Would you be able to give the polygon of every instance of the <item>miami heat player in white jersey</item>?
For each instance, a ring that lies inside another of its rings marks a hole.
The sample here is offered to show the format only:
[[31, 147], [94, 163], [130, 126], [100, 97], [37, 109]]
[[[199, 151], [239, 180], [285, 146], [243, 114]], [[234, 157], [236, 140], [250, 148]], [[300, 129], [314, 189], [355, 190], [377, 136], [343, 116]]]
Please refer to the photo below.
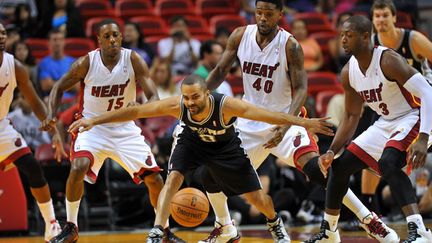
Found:
[[377, 46], [374, 50], [371, 62], [365, 74], [363, 74], [355, 57], [353, 55], [349, 61], [349, 80], [352, 87], [363, 99], [366, 104], [373, 110], [382, 116], [384, 119], [389, 120], [403, 116], [411, 112], [418, 112], [419, 105], [420, 103], [405, 88], [400, 86], [397, 82], [387, 80], [381, 69], [380, 62], [383, 51], [387, 50], [387, 47]]
[[14, 90], [17, 86], [17, 83], [15, 73], [15, 66], [14, 57], [6, 52], [2, 52], [3, 57], [3, 61], [0, 68], [0, 171], [8, 169], [10, 165], [14, 161], [13, 157], [17, 158], [27, 153], [31, 153], [31, 152], [22, 136], [12, 126], [6, 117], [9, 111], [12, 100], [13, 100]]
[[[262, 50], [257, 43], [256, 38], [258, 29], [256, 25], [247, 25], [240, 42], [237, 53], [242, 69], [244, 93], [243, 100], [272, 111], [289, 113], [292, 97], [291, 82], [288, 73], [288, 66], [286, 54], [286, 45], [288, 40], [292, 35], [281, 28], [278, 28], [278, 32], [270, 43]], [[291, 126], [278, 146], [268, 149], [266, 149], [262, 146], [274, 136], [272, 129], [274, 126], [266, 123], [239, 118], [236, 126], [242, 140], [242, 145], [256, 168], [264, 161], [267, 156], [271, 153], [291, 166], [296, 166], [296, 160], [302, 155], [306, 153], [319, 150], [316, 143], [309, 135], [303, 127], [295, 126]]]
[[[96, 126], [89, 131], [78, 133], [75, 140], [72, 145], [73, 149], [71, 154], [72, 160], [78, 157], [86, 157], [90, 159], [91, 163], [91, 167], [85, 178], [88, 182], [93, 183], [96, 181], [98, 173], [106, 158], [110, 158], [114, 160], [127, 170], [136, 183], [142, 182], [141, 176], [144, 172], [149, 171], [158, 172], [159, 168], [149, 147], [145, 142], [144, 138], [141, 134], [141, 129], [132, 121], [127, 122], [111, 123]], [[103, 63], [99, 49], [93, 51], [88, 54], [89, 58], [89, 68], [86, 76], [84, 80], [83, 95], [81, 101], [82, 116], [85, 118], [90, 118], [104, 113], [108, 111], [121, 108], [131, 102], [135, 101], [136, 95], [136, 89], [135, 76], [131, 60], [131, 50], [122, 48], [119, 60], [115, 67], [110, 72]]]

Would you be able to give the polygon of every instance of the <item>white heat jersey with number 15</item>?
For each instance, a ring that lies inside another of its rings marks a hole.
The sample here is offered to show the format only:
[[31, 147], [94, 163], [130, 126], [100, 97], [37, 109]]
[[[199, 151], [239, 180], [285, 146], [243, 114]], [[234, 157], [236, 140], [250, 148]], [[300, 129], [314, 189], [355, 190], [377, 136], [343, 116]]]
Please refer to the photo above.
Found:
[[[102, 62], [100, 50], [97, 49], [88, 53], [90, 61], [89, 69], [84, 81], [85, 85], [84, 89], [83, 106], [82, 115], [86, 118], [90, 118], [105, 113], [105, 112], [118, 109], [122, 107], [126, 107], [128, 103], [136, 100], [136, 87], [135, 76], [131, 60], [131, 50], [122, 48], [119, 61], [114, 68], [110, 71]], [[112, 126], [116, 124], [111, 122], [108, 126]], [[118, 124], [125, 124], [123, 123], [116, 123]]]
[[349, 61], [349, 75], [350, 85], [362, 98], [367, 105], [384, 119], [389, 120], [400, 117], [412, 112], [415, 108], [419, 108], [420, 101], [416, 100], [416, 98], [403, 87], [399, 85], [396, 81], [391, 81], [387, 80], [383, 73], [380, 65], [380, 61], [384, 51], [388, 49], [385, 47], [379, 46], [374, 48], [371, 62], [364, 75], [361, 70], [356, 59], [353, 55]]
[[[292, 94], [290, 78], [288, 74], [288, 68], [285, 49], [286, 43], [291, 34], [281, 28], [278, 29], [278, 33], [268, 45], [263, 49], [260, 48], [256, 40], [257, 32], [257, 25], [248, 25], [240, 42], [237, 54], [241, 65], [243, 78], [244, 93], [243, 100], [272, 111], [281, 112], [288, 112], [292, 101]], [[256, 122], [251, 123], [257, 123], [255, 127], [260, 127], [260, 129], [265, 129], [272, 125], [266, 123]]]

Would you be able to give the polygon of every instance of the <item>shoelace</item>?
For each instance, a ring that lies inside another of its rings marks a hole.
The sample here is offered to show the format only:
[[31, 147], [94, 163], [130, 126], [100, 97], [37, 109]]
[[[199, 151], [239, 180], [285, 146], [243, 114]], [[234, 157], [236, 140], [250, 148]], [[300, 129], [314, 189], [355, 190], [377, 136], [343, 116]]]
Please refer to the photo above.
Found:
[[204, 241], [209, 242], [213, 242], [210, 240], [217, 238], [220, 234], [221, 236], [222, 231], [221, 227], [217, 227], [219, 228], [214, 228], [212, 232], [210, 233], [209, 237], [204, 240]]
[[272, 234], [275, 234], [278, 239], [282, 239], [284, 238], [284, 234], [279, 223], [275, 225], [270, 227], [269, 229]]
[[309, 243], [314, 243], [316, 241], [320, 240], [324, 238], [326, 239], [330, 238], [325, 234], [325, 232], [329, 227], [327, 222], [323, 221], [321, 224], [320, 228], [320, 232], [315, 235], [310, 239], [304, 242]]
[[373, 233], [378, 235], [383, 238], [385, 238], [389, 233], [384, 227], [382, 224], [382, 222], [378, 221], [376, 217], [373, 217], [369, 224], [367, 224], [368, 229]]
[[417, 230], [418, 228], [416, 224], [412, 222], [409, 222], [408, 225], [408, 236], [404, 243], [409, 243], [415, 241], [418, 237], [422, 237], [418, 234], [417, 235]]

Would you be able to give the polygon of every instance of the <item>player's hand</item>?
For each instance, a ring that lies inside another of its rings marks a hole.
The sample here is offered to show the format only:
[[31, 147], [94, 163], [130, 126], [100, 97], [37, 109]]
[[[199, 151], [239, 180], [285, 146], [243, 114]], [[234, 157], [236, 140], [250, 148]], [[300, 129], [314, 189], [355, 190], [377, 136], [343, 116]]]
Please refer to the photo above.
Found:
[[330, 123], [326, 121], [330, 119], [330, 117], [326, 117], [324, 118], [319, 118], [305, 119], [305, 123], [304, 126], [308, 132], [314, 134], [318, 133], [329, 136], [334, 136], [334, 133], [332, 129], [333, 125]]
[[263, 145], [264, 148], [269, 149], [277, 146], [282, 140], [285, 134], [288, 130], [290, 126], [276, 126], [270, 131], [275, 132], [275, 135], [268, 141]]
[[94, 125], [89, 118], [89, 120], [82, 118], [81, 119], [74, 121], [69, 127], [68, 132], [71, 133], [82, 132], [90, 130]]
[[327, 179], [328, 169], [331, 165], [334, 159], [335, 154], [334, 153], [333, 151], [329, 150], [324, 154], [319, 157], [318, 164], [322, 173], [325, 179], [326, 177]]
[[418, 137], [415, 141], [415, 142], [410, 145], [408, 149], [408, 153], [407, 160], [410, 165], [411, 163], [412, 169], [416, 169], [424, 166], [424, 165], [426, 161], [427, 149], [427, 145], [429, 137], [428, 135], [424, 133], [420, 133]]
[[39, 129], [42, 131], [51, 131], [56, 128], [56, 126], [57, 118], [52, 116], [53, 115], [47, 115], [47, 117], [42, 121]]
[[57, 129], [55, 129], [55, 132], [52, 138], [52, 146], [55, 150], [55, 157], [56, 161], [60, 163], [62, 160], [62, 158], [68, 158], [68, 156], [63, 146], [63, 140], [60, 135]]

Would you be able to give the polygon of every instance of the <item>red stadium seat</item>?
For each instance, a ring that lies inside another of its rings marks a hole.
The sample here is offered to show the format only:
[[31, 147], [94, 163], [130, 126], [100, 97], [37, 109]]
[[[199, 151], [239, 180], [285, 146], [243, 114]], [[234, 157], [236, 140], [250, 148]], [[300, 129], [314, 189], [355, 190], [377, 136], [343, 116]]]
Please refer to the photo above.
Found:
[[210, 21], [210, 29], [213, 34], [214, 34], [217, 28], [221, 26], [227, 28], [231, 33], [235, 28], [246, 25], [247, 23], [246, 19], [244, 17], [237, 15], [217, 15], [219, 16], [215, 16], [211, 17]]
[[144, 36], [155, 36], [155, 35], [159, 36], [164, 35], [168, 35], [168, 28], [162, 18], [155, 16], [152, 17], [148, 16], [144, 16], [140, 17], [134, 17], [130, 19], [131, 22], [138, 23]]
[[316, 103], [315, 107], [317, 116], [320, 117], [325, 117], [327, 113], [327, 106], [332, 97], [337, 94], [341, 94], [342, 92], [339, 90], [325, 90], [327, 91], [318, 92], [316, 96]]
[[[46, 164], [51, 163], [56, 161], [55, 156], [55, 151], [51, 144], [43, 144], [36, 148], [35, 155], [36, 160], [43, 164], [45, 163]], [[69, 148], [70, 148], [69, 144], [64, 144], [64, 148], [67, 154], [69, 153]], [[69, 159], [66, 157], [62, 157], [62, 160]]]
[[330, 54], [329, 45], [328, 46], [329, 41], [335, 38], [337, 38], [338, 34], [337, 32], [318, 32], [316, 33], [311, 33], [310, 37], [315, 39], [318, 43], [320, 46], [323, 56], [324, 60], [324, 64], [321, 70], [331, 70], [332, 66], [332, 58]]
[[226, 79], [229, 84], [230, 84], [234, 95], [236, 96], [238, 95], [242, 95], [244, 92], [243, 82], [242, 77], [237, 76], [233, 75], [228, 75]]
[[33, 55], [36, 59], [40, 59], [44, 57], [49, 55], [48, 40], [46, 39], [29, 38], [25, 40], [26, 43], [29, 47]]
[[193, 39], [194, 38], [200, 41], [200, 42], [204, 42], [210, 40], [214, 40], [214, 36], [210, 34], [196, 34], [198, 35], [193, 35]]
[[108, 18], [111, 17], [115, 17], [115, 15], [114, 10], [109, 2], [110, 1], [90, 0], [86, 0], [84, 1], [80, 1], [76, 3], [77, 8], [80, 10], [80, 13], [83, 18], [87, 20], [87, 19], [95, 17], [104, 17]]
[[169, 128], [175, 123], [177, 119], [173, 117], [169, 116], [161, 116], [163, 117], [159, 117], [149, 118], [145, 119], [145, 126], [152, 131], [155, 136], [156, 137], [160, 137], [164, 135], [168, 129]]
[[305, 23], [309, 34], [311, 34], [317, 32], [334, 31], [333, 27], [328, 19], [327, 15], [320, 13], [312, 12], [308, 12], [310, 13], [298, 13], [293, 16], [297, 20], [303, 20]]
[[413, 29], [413, 22], [411, 18], [411, 15], [407, 13], [398, 11], [397, 14], [397, 19], [396, 26], [401, 28], [412, 29]]
[[90, 51], [94, 49], [95, 49], [95, 44], [93, 40], [85, 38], [67, 38], [65, 41], [65, 53], [68, 55], [75, 57], [79, 57], [85, 55]]
[[[86, 36], [87, 38], [91, 38], [95, 40], [97, 39], [97, 28], [99, 23], [108, 18], [104, 17], [94, 17], [96, 18], [91, 18], [87, 20], [86, 25]], [[124, 21], [120, 18], [115, 17], [113, 18], [109, 18], [112, 19], [119, 25], [120, 29], [120, 31], [122, 31], [124, 26]]]
[[195, 15], [195, 13], [193, 5], [191, 1], [189, 0], [157, 0], [155, 6], [155, 10], [156, 14], [164, 18], [168, 19], [174, 16], [179, 15], [183, 16], [188, 15]]
[[123, 20], [127, 20], [132, 17], [145, 16], [149, 15], [151, 16], [155, 15], [152, 1], [148, 0], [117, 0], [115, 4], [115, 12], [116, 16], [122, 18]]
[[196, 3], [196, 14], [200, 16], [202, 16], [207, 19], [211, 17], [216, 15], [231, 14], [238, 14], [238, 12], [232, 2], [236, 2], [235, 1], [225, 0], [197, 0]]
[[185, 16], [186, 19], [188, 23], [188, 29], [193, 36], [197, 34], [210, 34], [209, 27], [206, 20], [203, 17], [199, 16]]
[[314, 97], [320, 92], [322, 91], [331, 90], [336, 90], [342, 92], [343, 90], [342, 86], [339, 82], [337, 78], [336, 74], [335, 74], [331, 72], [313, 72], [308, 74], [308, 94]]

